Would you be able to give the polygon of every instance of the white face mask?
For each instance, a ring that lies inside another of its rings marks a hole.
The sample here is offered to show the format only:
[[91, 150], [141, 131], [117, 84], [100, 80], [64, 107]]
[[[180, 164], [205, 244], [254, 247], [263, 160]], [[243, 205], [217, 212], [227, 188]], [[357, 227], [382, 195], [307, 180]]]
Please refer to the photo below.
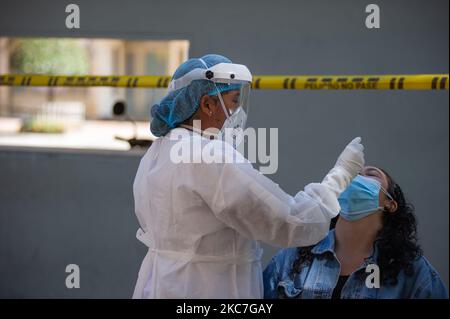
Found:
[[[238, 107], [230, 116], [225, 108], [225, 110], [227, 117], [223, 124], [221, 129], [219, 133], [219, 138], [231, 144], [235, 148], [242, 143], [244, 136], [244, 130], [247, 118], [247, 114], [242, 107]], [[222, 104], [222, 98], [221, 101]]]
[[235, 148], [242, 142], [244, 136], [243, 135], [247, 118], [247, 114], [241, 105], [230, 115], [228, 110], [225, 105], [224, 101], [221, 94], [216, 86], [217, 94], [223, 110], [227, 118], [225, 120], [219, 133], [219, 138], [230, 144]]

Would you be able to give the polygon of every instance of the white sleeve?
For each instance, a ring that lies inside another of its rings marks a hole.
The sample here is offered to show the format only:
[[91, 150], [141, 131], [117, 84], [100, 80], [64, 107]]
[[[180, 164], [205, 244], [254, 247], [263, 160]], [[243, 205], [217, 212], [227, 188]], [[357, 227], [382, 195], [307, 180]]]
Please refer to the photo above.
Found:
[[320, 241], [328, 234], [330, 219], [337, 215], [339, 211], [339, 206], [335, 193], [328, 187], [320, 183], [311, 183], [293, 197], [285, 192], [271, 180], [252, 167], [251, 163], [247, 163], [197, 164], [187, 164], [183, 169], [190, 171], [189, 178], [194, 191], [205, 201], [217, 218], [243, 235], [249, 238], [262, 241], [275, 246], [288, 247], [313, 245]]

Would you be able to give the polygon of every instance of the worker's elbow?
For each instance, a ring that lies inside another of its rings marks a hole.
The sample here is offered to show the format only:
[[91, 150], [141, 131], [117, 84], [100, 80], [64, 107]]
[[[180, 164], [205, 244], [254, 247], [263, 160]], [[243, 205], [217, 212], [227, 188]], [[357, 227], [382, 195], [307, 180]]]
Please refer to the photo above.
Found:
[[306, 247], [315, 245], [327, 236], [329, 229], [330, 222], [313, 223], [303, 225], [300, 227], [297, 230], [289, 240], [287, 247]]

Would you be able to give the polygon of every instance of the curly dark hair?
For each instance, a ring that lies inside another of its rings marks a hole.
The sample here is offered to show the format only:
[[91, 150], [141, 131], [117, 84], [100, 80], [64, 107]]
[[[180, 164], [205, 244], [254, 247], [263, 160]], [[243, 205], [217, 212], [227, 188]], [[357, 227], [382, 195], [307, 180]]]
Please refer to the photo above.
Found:
[[[398, 207], [395, 213], [384, 212], [383, 217], [383, 226], [377, 235], [374, 245], [378, 250], [377, 265], [379, 266], [381, 276], [380, 281], [384, 284], [396, 285], [398, 273], [402, 270], [409, 276], [413, 275], [413, 269], [412, 265], [415, 260], [422, 255], [422, 251], [418, 243], [417, 232], [417, 221], [414, 212], [414, 206], [410, 203], [406, 201], [404, 194], [401, 188], [385, 170], [381, 169], [388, 179], [388, 192], [397, 203]], [[294, 262], [291, 274], [293, 276], [297, 273], [299, 273], [301, 268], [310, 265], [314, 257], [311, 251], [313, 246], [298, 248], [296, 260]], [[335, 227], [338, 217], [331, 221], [330, 230]]]

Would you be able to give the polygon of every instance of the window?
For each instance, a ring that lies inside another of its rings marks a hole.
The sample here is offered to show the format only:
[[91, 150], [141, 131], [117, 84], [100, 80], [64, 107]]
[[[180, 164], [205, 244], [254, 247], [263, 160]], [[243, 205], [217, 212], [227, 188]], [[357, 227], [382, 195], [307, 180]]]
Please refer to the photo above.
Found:
[[[150, 116], [149, 111], [151, 106], [159, 101], [166, 93], [166, 89], [95, 87], [14, 87], [0, 86], [0, 145], [20, 145], [91, 148], [128, 149], [127, 143], [116, 139], [114, 134], [121, 134], [132, 138], [133, 130], [130, 124], [115, 118], [112, 113], [112, 108], [115, 102], [124, 101], [127, 107], [127, 115], [136, 121], [139, 135], [150, 137], [149, 124]], [[172, 74], [178, 65], [188, 58], [189, 41], [185, 40], [151, 41], [143, 41], [119, 39], [38, 38], [4, 38], [0, 39], [0, 74], [15, 73], [57, 75], [163, 75]], [[89, 126], [96, 133], [91, 136], [85, 132]], [[102, 132], [107, 135], [98, 136]]]

